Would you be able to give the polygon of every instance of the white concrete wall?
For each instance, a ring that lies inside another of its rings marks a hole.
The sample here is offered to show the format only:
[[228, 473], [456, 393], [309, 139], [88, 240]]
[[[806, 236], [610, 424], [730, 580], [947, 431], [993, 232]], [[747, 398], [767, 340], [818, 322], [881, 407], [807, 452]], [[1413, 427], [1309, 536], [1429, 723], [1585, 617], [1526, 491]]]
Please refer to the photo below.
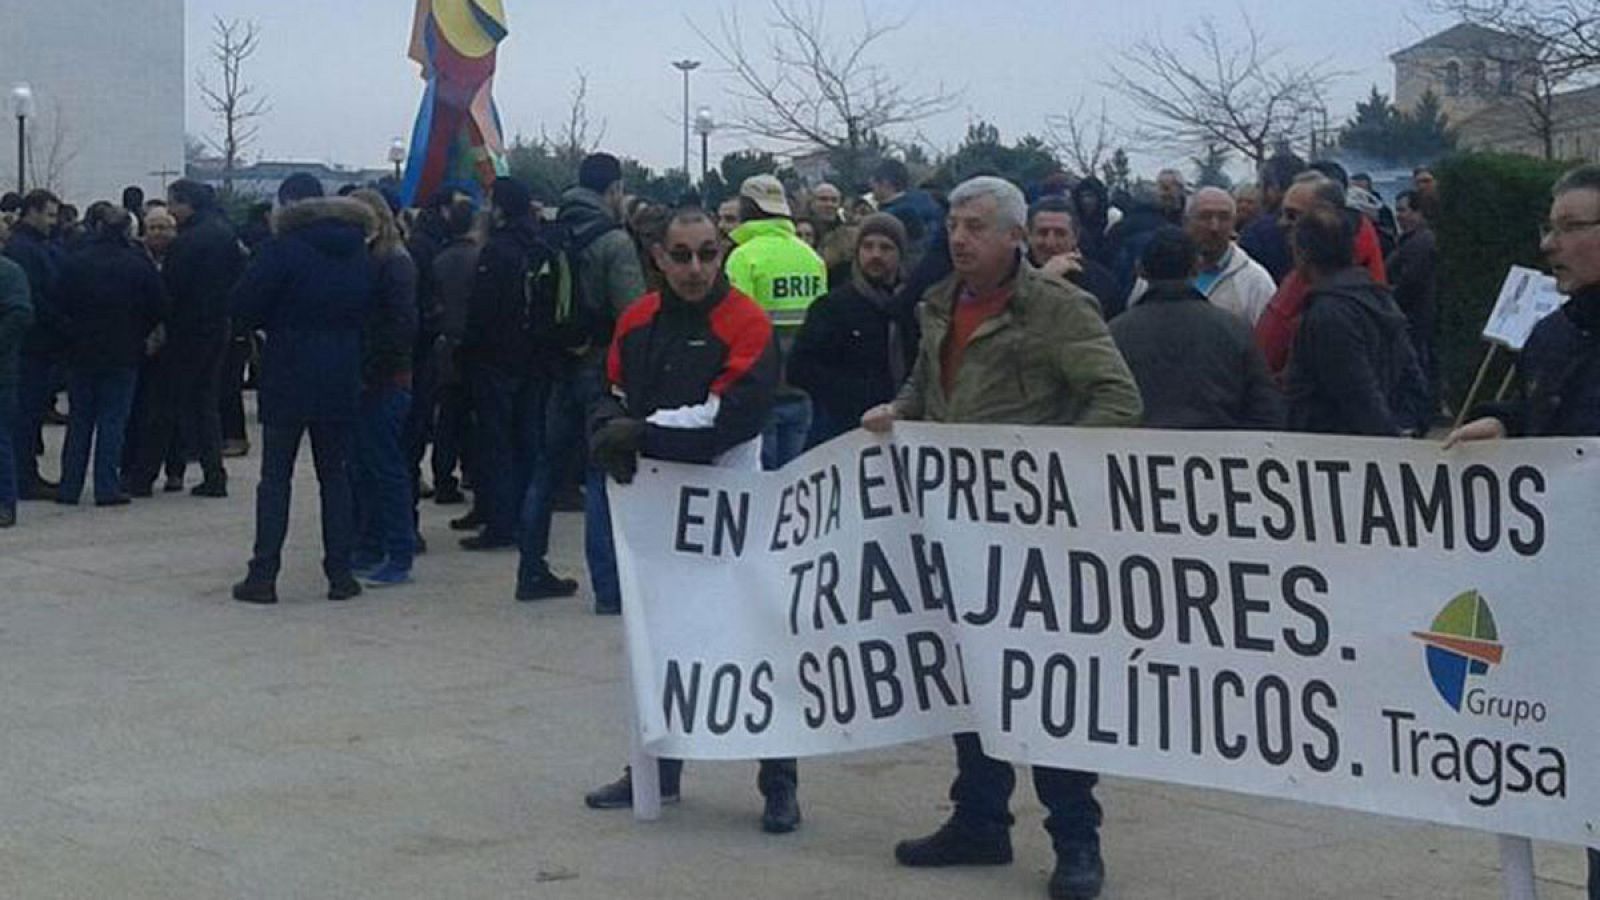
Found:
[[180, 171], [184, 163], [185, 91], [188, 83], [184, 36], [184, 0], [0, 0], [0, 151], [0, 190], [16, 190], [16, 125], [8, 100], [13, 83], [30, 82], [36, 95], [37, 115], [31, 122], [30, 188], [47, 181], [70, 202], [83, 206], [96, 199], [120, 200], [122, 187], [136, 183], [154, 197], [162, 186], [161, 170]]

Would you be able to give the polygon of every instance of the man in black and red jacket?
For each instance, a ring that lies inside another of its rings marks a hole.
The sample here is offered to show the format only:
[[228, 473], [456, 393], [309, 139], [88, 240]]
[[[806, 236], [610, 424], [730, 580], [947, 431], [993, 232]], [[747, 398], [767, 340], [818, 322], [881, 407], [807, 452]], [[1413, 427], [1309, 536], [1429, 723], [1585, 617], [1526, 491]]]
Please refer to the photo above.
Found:
[[[590, 407], [591, 451], [595, 464], [623, 484], [633, 481], [639, 457], [760, 471], [760, 436], [772, 406], [780, 369], [769, 318], [756, 302], [731, 288], [722, 273], [722, 248], [714, 221], [700, 209], [677, 211], [652, 253], [667, 283], [661, 292], [645, 296], [628, 309], [617, 323], [607, 367], [610, 392]], [[758, 784], [766, 802], [761, 825], [769, 833], [788, 833], [800, 825], [795, 760], [762, 760]], [[584, 800], [592, 809], [625, 808], [633, 805], [631, 774], [589, 793]], [[661, 759], [661, 796], [667, 803], [678, 799], [682, 761]]]

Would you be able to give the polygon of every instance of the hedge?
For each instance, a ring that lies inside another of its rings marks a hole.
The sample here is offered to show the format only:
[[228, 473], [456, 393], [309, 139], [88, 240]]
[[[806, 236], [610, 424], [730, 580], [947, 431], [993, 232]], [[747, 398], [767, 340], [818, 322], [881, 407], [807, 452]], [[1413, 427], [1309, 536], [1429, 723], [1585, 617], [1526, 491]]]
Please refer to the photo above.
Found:
[[[1538, 228], [1548, 214], [1552, 185], [1572, 164], [1511, 155], [1460, 153], [1433, 166], [1439, 184], [1440, 206], [1434, 225], [1439, 247], [1438, 316], [1437, 346], [1444, 396], [1453, 411], [1462, 403], [1487, 349], [1480, 336], [1510, 266], [1541, 267]], [[1494, 390], [1505, 363], [1497, 367], [1488, 390]]]

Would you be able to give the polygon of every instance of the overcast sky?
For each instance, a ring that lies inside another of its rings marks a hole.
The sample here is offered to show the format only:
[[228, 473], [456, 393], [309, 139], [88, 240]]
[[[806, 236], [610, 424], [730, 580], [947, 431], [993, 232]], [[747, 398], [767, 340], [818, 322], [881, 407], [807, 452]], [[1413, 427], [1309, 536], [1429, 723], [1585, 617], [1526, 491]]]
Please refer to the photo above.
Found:
[[[906, 27], [882, 43], [879, 60], [910, 85], [945, 86], [960, 92], [958, 108], [919, 127], [938, 150], [956, 146], [970, 121], [981, 116], [999, 126], [1005, 139], [1042, 130], [1047, 115], [1071, 108], [1079, 98], [1108, 102], [1113, 118], [1131, 119], [1130, 111], [1101, 83], [1109, 66], [1142, 35], [1156, 30], [1174, 42], [1202, 15], [1234, 28], [1244, 13], [1291, 60], [1328, 59], [1347, 74], [1332, 90], [1330, 112], [1341, 120], [1374, 83], [1389, 93], [1394, 79], [1387, 55], [1451, 23], [1430, 13], [1424, 0], [1350, 0], [1344, 3], [1298, 0], [1006, 0], [984, 3], [967, 0], [865, 0], [884, 18], [913, 13]], [[714, 27], [720, 11], [734, 7], [728, 0], [686, 0], [660, 4], [626, 0], [505, 0], [512, 34], [502, 46], [496, 94], [508, 136], [557, 130], [580, 69], [588, 75], [591, 118], [606, 125], [606, 148], [662, 168], [681, 160], [681, 80], [669, 61], [686, 56], [709, 60], [693, 77], [693, 102], [721, 115], [731, 111], [730, 76], [720, 70], [688, 22]], [[392, 138], [410, 133], [422, 90], [416, 67], [406, 59], [413, 2], [402, 0], [188, 0], [188, 51], [191, 76], [207, 68], [210, 24], [214, 16], [254, 19], [263, 27], [262, 46], [247, 75], [270, 95], [272, 106], [256, 150], [264, 156], [380, 167]], [[830, 24], [846, 32], [862, 22], [861, 0], [830, 0]], [[191, 85], [187, 112], [190, 133], [211, 134], [214, 123]], [[1151, 148], [1134, 157], [1140, 170], [1183, 160], [1183, 154]], [[768, 15], [766, 2], [736, 3], [752, 37]], [[750, 143], [725, 134], [713, 138], [712, 159]]]

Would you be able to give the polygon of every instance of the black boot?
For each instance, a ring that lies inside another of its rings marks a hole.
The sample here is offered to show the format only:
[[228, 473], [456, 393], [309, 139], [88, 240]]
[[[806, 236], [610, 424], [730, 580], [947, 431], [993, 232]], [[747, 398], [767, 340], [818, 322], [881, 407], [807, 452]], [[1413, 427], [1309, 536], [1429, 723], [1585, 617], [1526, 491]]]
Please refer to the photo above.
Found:
[[1049, 897], [1053, 900], [1092, 900], [1099, 897], [1103, 889], [1105, 873], [1101, 854], [1097, 843], [1079, 843], [1058, 848], [1056, 865], [1049, 883]]
[[[592, 809], [610, 809], [631, 808], [633, 803], [633, 792], [630, 769], [625, 769], [622, 778], [591, 791], [585, 795], [585, 805]], [[661, 785], [661, 803], [666, 804], [678, 803], [680, 797], [680, 789], [678, 784], [669, 784], [664, 781]]]
[[477, 509], [473, 508], [466, 515], [453, 519], [449, 523], [449, 529], [456, 531], [473, 531], [479, 529], [486, 523], [484, 518]]
[[330, 579], [330, 586], [327, 596], [330, 601], [344, 601], [361, 595], [363, 590], [359, 582], [351, 575], [347, 573]]
[[973, 829], [951, 818], [936, 832], [924, 838], [903, 841], [895, 846], [895, 857], [901, 865], [911, 867], [935, 867], [981, 865], [1004, 865], [1012, 862], [1013, 853], [1008, 830], [1002, 829], [986, 830]]
[[766, 795], [761, 825], [763, 831], [769, 834], [786, 834], [795, 831], [801, 823], [802, 817], [796, 790], [792, 787], [784, 787], [772, 791]]
[[273, 582], [255, 581], [247, 578], [233, 586], [232, 595], [236, 601], [259, 605], [270, 605], [279, 602]]

